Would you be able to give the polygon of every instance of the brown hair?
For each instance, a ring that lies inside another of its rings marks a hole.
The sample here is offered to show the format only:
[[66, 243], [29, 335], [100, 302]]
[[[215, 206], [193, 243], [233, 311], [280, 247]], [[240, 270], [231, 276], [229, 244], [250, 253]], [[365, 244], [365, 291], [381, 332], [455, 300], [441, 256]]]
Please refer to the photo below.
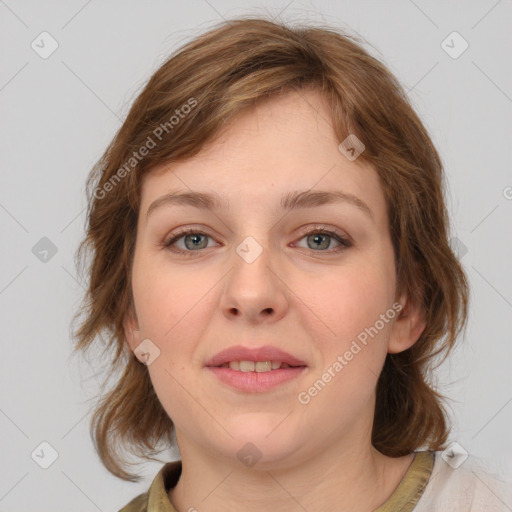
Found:
[[416, 343], [406, 351], [387, 355], [378, 383], [371, 444], [386, 456], [399, 457], [424, 446], [433, 450], [442, 449], [449, 433], [442, 399], [430, 380], [434, 361], [444, 352], [445, 359], [467, 321], [469, 287], [465, 274], [448, 243], [449, 221], [444, 198], [444, 178], [441, 159], [400, 84], [385, 66], [363, 49], [360, 40], [327, 26], [291, 26], [258, 17], [247, 16], [223, 22], [188, 43], [162, 64], [136, 98], [123, 124], [87, 179], [88, 209], [86, 235], [76, 254], [80, 268], [85, 251], [93, 257], [87, 271], [88, 290], [78, 314], [86, 314], [74, 335], [77, 341], [74, 351], [87, 351], [101, 338], [105, 350], [116, 349], [107, 366], [112, 374], [121, 367], [123, 371], [113, 387], [97, 404], [90, 426], [96, 449], [105, 467], [117, 477], [134, 482], [141, 478], [124, 470], [128, 463], [117, 450], [129, 447], [132, 453], [149, 461], [161, 441], [167, 449], [173, 442], [174, 425], [158, 400], [145, 365], [136, 358], [124, 338], [123, 319], [132, 308], [131, 273], [142, 178], [156, 165], [192, 157], [217, 136], [223, 126], [241, 111], [284, 91], [314, 88], [324, 95], [331, 107], [334, 130], [340, 142], [353, 133], [366, 145], [360, 158], [376, 168], [386, 199], [397, 274], [397, 297], [403, 290], [423, 307], [427, 326]]

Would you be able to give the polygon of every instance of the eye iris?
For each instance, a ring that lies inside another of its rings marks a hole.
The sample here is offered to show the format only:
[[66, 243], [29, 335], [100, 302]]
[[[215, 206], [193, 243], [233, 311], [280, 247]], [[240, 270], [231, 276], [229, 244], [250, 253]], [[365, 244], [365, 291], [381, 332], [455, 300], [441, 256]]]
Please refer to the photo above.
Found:
[[[329, 235], [324, 235], [316, 233], [307, 238], [311, 238], [315, 241], [313, 242], [316, 243], [322, 238], [325, 240], [323, 241], [327, 240], [327, 244], [324, 244], [325, 247], [321, 247], [321, 249], [325, 249], [328, 248], [329, 244]], [[316, 248], [319, 248], [319, 246], [316, 246]]]
[[[184, 239], [185, 243], [185, 245], [188, 249], [195, 248], [204, 248], [205, 246], [203, 242], [203, 246], [199, 247], [196, 243], [200, 237], [204, 237], [204, 241], [207, 238], [203, 235], [199, 234], [193, 234], [191, 235], [186, 235]], [[194, 241], [193, 242], [194, 245], [191, 247], [187, 244], [187, 240], [189, 237], [193, 238]]]

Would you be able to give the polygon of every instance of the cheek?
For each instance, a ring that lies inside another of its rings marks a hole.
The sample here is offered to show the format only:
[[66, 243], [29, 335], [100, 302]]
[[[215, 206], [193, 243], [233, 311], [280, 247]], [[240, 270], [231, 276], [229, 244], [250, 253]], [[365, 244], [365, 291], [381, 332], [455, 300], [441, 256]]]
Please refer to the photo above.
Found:
[[368, 259], [340, 269], [308, 289], [302, 289], [300, 293], [304, 294], [310, 290], [305, 301], [308, 306], [303, 312], [304, 329], [316, 333], [315, 342], [320, 357], [319, 365], [311, 379], [312, 386], [317, 378], [326, 383], [326, 389], [317, 403], [327, 407], [327, 403], [344, 403], [348, 408], [364, 406], [372, 396], [387, 353], [387, 342], [395, 311], [391, 308], [394, 295], [394, 278], [377, 259]]
[[133, 277], [133, 290], [138, 318], [146, 337], [154, 337], [158, 339], [171, 339], [176, 331], [189, 328], [195, 324], [189, 322], [190, 318], [196, 316], [196, 309], [206, 291], [205, 287], [200, 285], [199, 278], [188, 272], [171, 272], [149, 261], [149, 257], [145, 262], [142, 258], [138, 266], [134, 264]]
[[219, 282], [219, 277], [191, 271], [170, 271], [168, 267], [157, 265], [148, 258], [147, 263], [142, 260], [140, 266], [134, 265], [133, 280], [133, 289], [137, 314], [142, 336], [151, 340], [160, 350], [159, 356], [149, 368], [152, 381], [162, 403], [168, 400], [169, 394], [179, 400], [183, 390], [173, 377], [183, 383], [192, 386], [194, 382], [188, 382], [194, 376], [194, 372], [204, 365], [202, 346], [202, 340], [208, 339], [208, 331], [216, 306], [215, 285]]
[[[347, 416], [354, 417], [362, 415], [362, 410], [371, 405], [378, 378], [383, 366], [387, 351], [387, 342], [394, 315], [392, 307], [392, 280], [383, 277], [381, 271], [374, 264], [367, 267], [359, 266], [356, 272], [343, 272], [325, 282], [325, 287], [329, 287], [329, 293], [320, 294], [320, 288], [315, 288], [315, 293], [309, 295], [307, 303], [310, 309], [305, 307], [303, 321], [310, 324], [303, 327], [317, 334], [314, 342], [320, 356], [319, 363], [308, 382], [309, 388], [303, 390], [315, 404], [312, 408], [325, 413], [334, 424], [341, 424]], [[340, 404], [339, 408], [332, 408], [332, 404]]]
[[297, 282], [296, 293], [307, 307], [302, 306], [304, 314], [323, 330], [327, 339], [332, 340], [349, 340], [368, 327], [374, 324], [379, 318], [383, 314], [391, 307], [393, 295], [393, 280], [380, 269], [370, 261], [366, 264], [361, 264], [340, 268], [320, 278], [316, 275], [314, 280], [303, 282], [302, 288]]

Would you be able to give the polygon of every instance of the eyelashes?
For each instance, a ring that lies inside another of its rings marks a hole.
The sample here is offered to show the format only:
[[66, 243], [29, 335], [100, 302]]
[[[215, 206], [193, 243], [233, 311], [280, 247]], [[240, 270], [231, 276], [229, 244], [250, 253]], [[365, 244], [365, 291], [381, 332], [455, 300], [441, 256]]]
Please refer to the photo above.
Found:
[[[337, 241], [339, 245], [333, 249], [322, 249], [316, 250], [309, 247], [301, 247], [301, 249], [305, 249], [313, 253], [326, 254], [330, 254], [342, 252], [353, 245], [351, 241], [340, 233], [333, 230], [325, 229], [320, 227], [316, 227], [305, 230], [301, 233], [299, 241], [305, 238], [316, 236], [309, 244], [314, 247], [315, 243], [322, 245], [325, 242], [326, 238]], [[191, 235], [195, 235], [200, 237], [213, 238], [209, 235], [195, 228], [187, 228], [173, 234], [159, 245], [164, 249], [188, 257], [192, 257], [199, 254], [209, 247], [200, 247], [198, 244], [194, 249], [186, 250], [175, 247], [174, 244], [181, 239]], [[327, 245], [330, 247], [331, 243], [329, 239]]]

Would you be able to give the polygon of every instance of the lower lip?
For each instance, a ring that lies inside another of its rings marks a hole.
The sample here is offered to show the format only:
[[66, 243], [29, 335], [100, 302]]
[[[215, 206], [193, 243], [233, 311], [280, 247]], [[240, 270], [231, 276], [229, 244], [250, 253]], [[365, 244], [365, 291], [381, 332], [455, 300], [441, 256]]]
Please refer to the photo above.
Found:
[[263, 392], [272, 389], [279, 385], [297, 378], [308, 367], [302, 366], [303, 367], [286, 368], [262, 372], [246, 372], [238, 371], [223, 367], [207, 367], [207, 369], [214, 373], [221, 381], [235, 388], [248, 392]]

